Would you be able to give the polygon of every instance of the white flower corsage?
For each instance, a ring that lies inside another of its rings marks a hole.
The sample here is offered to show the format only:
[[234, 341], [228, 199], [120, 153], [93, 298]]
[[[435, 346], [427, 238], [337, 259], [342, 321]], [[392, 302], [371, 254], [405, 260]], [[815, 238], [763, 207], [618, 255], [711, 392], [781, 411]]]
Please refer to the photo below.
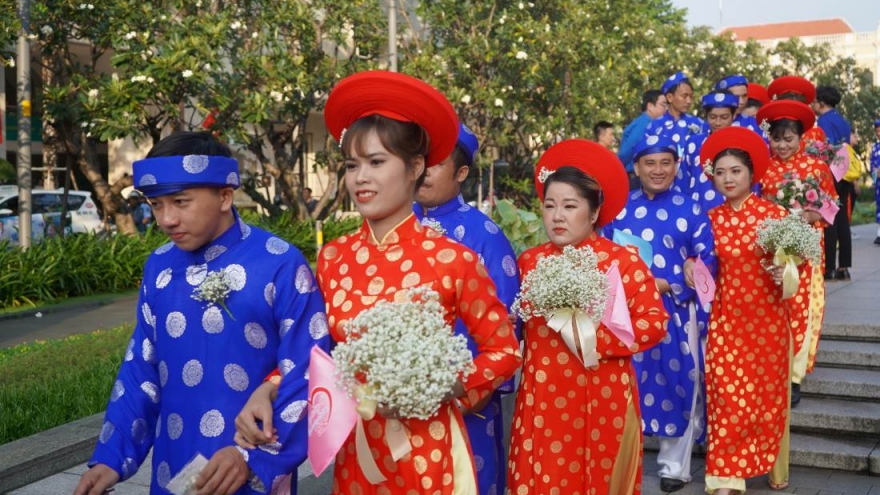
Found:
[[545, 183], [549, 176], [553, 174], [555, 171], [549, 169], [545, 167], [546, 168], [542, 168], [538, 175], [538, 180], [541, 184]]
[[446, 230], [440, 223], [440, 222], [432, 218], [426, 216], [422, 218], [421, 223], [423, 226], [428, 227], [436, 231], [441, 234], [446, 234]]
[[693, 134], [699, 134], [702, 128], [700, 125], [696, 124], [690, 124], [688, 127], [689, 131]]
[[191, 297], [196, 300], [208, 302], [210, 304], [215, 304], [223, 308], [232, 319], [235, 319], [226, 304], [226, 299], [232, 289], [230, 282], [225, 271], [219, 270], [208, 273], [204, 280], [195, 289]]
[[759, 125], [759, 126], [765, 134], [769, 132], [770, 127], [770, 123], [765, 119], [764, 120], [763, 119]]

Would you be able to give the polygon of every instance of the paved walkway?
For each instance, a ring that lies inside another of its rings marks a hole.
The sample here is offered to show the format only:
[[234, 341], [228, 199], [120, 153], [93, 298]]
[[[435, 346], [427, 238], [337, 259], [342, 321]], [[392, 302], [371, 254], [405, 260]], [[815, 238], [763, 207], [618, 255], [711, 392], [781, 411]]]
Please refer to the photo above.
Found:
[[[880, 291], [880, 246], [872, 245], [878, 229], [874, 223], [852, 228], [858, 237], [853, 242], [853, 261], [855, 266], [851, 269], [852, 281], [835, 281], [827, 283], [827, 305], [826, 322], [834, 324], [879, 325], [878, 295]], [[841, 471], [792, 467], [791, 486], [784, 492], [817, 495], [880, 495], [880, 477]], [[96, 310], [75, 311], [43, 316], [42, 324], [58, 334], [53, 336], [84, 332], [115, 325], [109, 320], [110, 314], [134, 315], [135, 300], [122, 298]], [[11, 495], [50, 495], [71, 493], [84, 469], [86, 465], [79, 465], [12, 492]], [[306, 495], [330, 493], [330, 471], [316, 479], [311, 473], [306, 462], [300, 469], [299, 493]], [[149, 466], [148, 461], [140, 473], [126, 482], [116, 486], [115, 493], [122, 495], [148, 494]], [[656, 475], [656, 455], [649, 452], [645, 454], [643, 489], [643, 495], [660, 495], [659, 480]], [[703, 494], [704, 463], [702, 458], [695, 456], [692, 467], [694, 481], [678, 493], [684, 495]], [[767, 495], [778, 493], [767, 489], [766, 476], [750, 480], [748, 494]], [[0, 335], [5, 340], [7, 331], [14, 327], [22, 329], [33, 322], [20, 322], [16, 320], [2, 320], [0, 324]], [[45, 338], [49, 329], [36, 324], [33, 334], [17, 330], [20, 339]]]

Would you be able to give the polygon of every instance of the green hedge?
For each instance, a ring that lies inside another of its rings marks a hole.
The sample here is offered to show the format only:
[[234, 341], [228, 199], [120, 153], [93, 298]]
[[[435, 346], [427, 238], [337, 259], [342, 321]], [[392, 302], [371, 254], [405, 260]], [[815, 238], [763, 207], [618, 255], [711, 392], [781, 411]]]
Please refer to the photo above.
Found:
[[[168, 241], [166, 236], [156, 228], [141, 236], [108, 236], [78, 235], [48, 239], [34, 245], [27, 250], [12, 248], [5, 244], [0, 244], [0, 305], [2, 309], [45, 304], [71, 297], [122, 292], [137, 288], [141, 277], [143, 266], [150, 252]], [[244, 213], [246, 221], [272, 232], [300, 248], [309, 260], [314, 261], [316, 254], [316, 233], [312, 223], [295, 221], [289, 216], [270, 218]], [[325, 242], [358, 228], [361, 220], [352, 218], [339, 221], [324, 222], [324, 236]]]

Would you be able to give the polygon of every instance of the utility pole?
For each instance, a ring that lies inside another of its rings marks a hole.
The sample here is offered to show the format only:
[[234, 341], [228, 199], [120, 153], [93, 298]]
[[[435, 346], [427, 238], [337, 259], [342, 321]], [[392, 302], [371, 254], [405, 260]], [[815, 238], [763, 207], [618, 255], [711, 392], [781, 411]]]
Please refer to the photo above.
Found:
[[31, 191], [32, 187], [31, 152], [31, 114], [32, 110], [30, 72], [31, 61], [30, 48], [28, 37], [30, 30], [29, 20], [30, 8], [30, 0], [18, 0], [19, 14], [21, 29], [18, 40], [17, 81], [18, 127], [18, 142], [17, 171], [19, 191], [18, 195], [19, 235], [19, 244], [22, 249], [30, 248], [32, 235], [32, 208]]
[[397, 0], [388, 0], [388, 41], [389, 63], [389, 70], [393, 72], [398, 72], [397, 35]]

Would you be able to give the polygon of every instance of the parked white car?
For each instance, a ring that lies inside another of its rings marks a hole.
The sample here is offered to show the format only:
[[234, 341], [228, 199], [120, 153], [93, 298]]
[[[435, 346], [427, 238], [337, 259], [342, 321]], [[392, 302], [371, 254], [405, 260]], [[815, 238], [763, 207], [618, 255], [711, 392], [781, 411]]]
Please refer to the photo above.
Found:
[[[32, 193], [32, 239], [36, 241], [57, 235], [60, 229], [60, 219], [63, 190], [46, 190], [34, 189]], [[98, 233], [104, 231], [105, 227], [95, 202], [88, 191], [68, 191], [67, 205], [68, 217], [65, 230], [67, 234], [88, 233]], [[18, 186], [2, 185], [0, 189], [0, 241], [9, 240], [11, 244], [17, 245], [19, 240]]]

